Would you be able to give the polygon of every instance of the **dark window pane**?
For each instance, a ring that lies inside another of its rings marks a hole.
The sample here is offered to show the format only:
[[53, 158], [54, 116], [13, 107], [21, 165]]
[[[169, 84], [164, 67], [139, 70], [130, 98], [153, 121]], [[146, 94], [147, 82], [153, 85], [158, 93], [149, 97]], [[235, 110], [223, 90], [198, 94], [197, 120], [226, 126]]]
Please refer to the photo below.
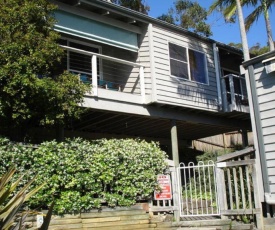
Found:
[[83, 71], [84, 72], [91, 72], [91, 58], [90, 56], [77, 53], [73, 52], [70, 51], [70, 69], [75, 70]]
[[171, 71], [171, 75], [174, 76], [183, 78], [188, 79], [188, 68], [187, 63], [184, 63], [170, 59], [170, 65]]
[[81, 44], [73, 43], [75, 42], [70, 42], [69, 45], [71, 47], [87, 51], [96, 53], [100, 53], [99, 52], [98, 48], [93, 47]]
[[[87, 73], [90, 73], [91, 71], [91, 56], [70, 51], [69, 53], [70, 57], [70, 69]], [[87, 46], [82, 44], [78, 44], [73, 42], [70, 42], [70, 47], [71, 47], [87, 51], [96, 53], [100, 53], [99, 52], [98, 48]]]
[[205, 65], [206, 65], [205, 61], [205, 57], [203, 53], [198, 52], [191, 50], [189, 50], [189, 62], [190, 66], [191, 80], [196, 81], [202, 83], [207, 83], [206, 75], [205, 70]]
[[169, 50], [170, 58], [185, 62], [187, 62], [186, 49], [186, 48], [173, 44], [169, 43]]
[[236, 94], [242, 94], [241, 85], [241, 83], [239, 78], [233, 78], [234, 86], [235, 95]]

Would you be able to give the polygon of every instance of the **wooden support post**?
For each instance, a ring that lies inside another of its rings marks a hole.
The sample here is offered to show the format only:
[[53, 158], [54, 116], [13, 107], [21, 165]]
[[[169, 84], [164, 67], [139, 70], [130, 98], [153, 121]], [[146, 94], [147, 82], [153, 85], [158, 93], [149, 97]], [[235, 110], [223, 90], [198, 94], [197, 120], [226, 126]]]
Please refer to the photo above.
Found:
[[172, 151], [172, 157], [176, 167], [180, 166], [179, 165], [179, 161], [178, 148], [178, 142], [177, 129], [176, 122], [177, 121], [173, 120], [171, 122], [171, 135]]
[[[171, 135], [172, 153], [172, 157], [176, 168], [176, 170], [179, 165], [178, 145], [177, 129], [175, 120], [172, 120], [171, 123]], [[178, 187], [173, 193], [173, 199], [174, 205], [176, 208], [175, 212], [174, 210], [174, 215], [175, 221], [179, 222], [180, 220], [180, 215], [179, 211], [180, 209], [179, 196], [182, 194], [179, 194], [180, 189]]]
[[[261, 209], [261, 204], [259, 200], [259, 193], [257, 179], [256, 165], [254, 164], [252, 167], [252, 176], [253, 186], [254, 194], [255, 208]], [[261, 212], [257, 214], [256, 215], [257, 229], [262, 230], [264, 229], [264, 225], [263, 221], [262, 210], [261, 211]]]
[[[218, 201], [218, 205], [220, 212], [222, 212], [226, 210], [228, 210], [226, 195], [225, 182], [224, 172], [222, 168], [220, 168], [216, 167], [216, 173], [217, 191]], [[222, 219], [227, 219], [227, 217], [223, 216], [222, 215]]]
[[247, 130], [241, 130], [242, 138], [242, 144], [243, 148], [247, 147], [249, 143], [248, 142], [248, 134]]

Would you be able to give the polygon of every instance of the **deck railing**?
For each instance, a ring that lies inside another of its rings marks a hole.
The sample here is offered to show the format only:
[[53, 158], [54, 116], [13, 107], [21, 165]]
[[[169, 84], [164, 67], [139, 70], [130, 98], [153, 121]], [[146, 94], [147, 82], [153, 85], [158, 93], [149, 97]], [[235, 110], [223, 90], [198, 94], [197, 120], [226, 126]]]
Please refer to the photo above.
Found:
[[258, 197], [257, 188], [256, 169], [255, 164], [254, 153], [254, 149], [252, 147], [219, 157], [218, 158], [216, 168], [217, 166], [217, 180], [219, 200], [220, 207], [221, 211], [221, 215], [228, 216], [232, 219], [236, 219], [254, 222], [256, 218], [258, 224], [262, 223], [260, 220], [261, 212], [260, 205]]
[[232, 110], [241, 111], [243, 107], [248, 106], [248, 100], [247, 95], [245, 78], [244, 77], [232, 74], [229, 74], [222, 77], [222, 84], [224, 111], [229, 112], [234, 111]]
[[[67, 69], [71, 72], [80, 75], [80, 79], [86, 83], [90, 83], [92, 87], [93, 96], [99, 96], [98, 92], [99, 88], [122, 92], [127, 93], [139, 94], [142, 98], [142, 102], [146, 101], [145, 100], [145, 90], [144, 73], [144, 69], [143, 65], [136, 63], [117, 58], [83, 50], [71, 47], [61, 45], [62, 48], [75, 54], [84, 55], [86, 57], [90, 57], [90, 60], [82, 60], [87, 62], [85, 65], [86, 69], [76, 68], [72, 65], [70, 67], [70, 60], [67, 60]], [[81, 64], [81, 57], [79, 57], [79, 61]]]

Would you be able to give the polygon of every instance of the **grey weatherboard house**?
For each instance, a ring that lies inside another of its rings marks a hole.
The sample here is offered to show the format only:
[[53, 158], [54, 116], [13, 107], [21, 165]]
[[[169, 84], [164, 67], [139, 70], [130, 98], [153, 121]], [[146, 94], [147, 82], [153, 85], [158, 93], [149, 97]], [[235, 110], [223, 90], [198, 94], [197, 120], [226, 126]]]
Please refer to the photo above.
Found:
[[274, 117], [275, 108], [274, 104], [275, 100], [275, 93], [274, 89], [275, 85], [275, 52], [273, 51], [242, 63], [244, 68], [243, 72], [246, 76], [250, 107], [251, 116], [254, 138], [254, 142], [256, 153], [257, 165], [259, 174], [258, 175], [259, 186], [259, 194], [260, 200], [263, 204], [267, 204], [266, 207], [267, 217], [274, 217], [275, 205], [275, 127], [275, 115]]
[[157, 140], [163, 145], [171, 145], [171, 127], [177, 127], [177, 141], [180, 148], [191, 140], [231, 131], [241, 130], [245, 131], [251, 129], [245, 82], [244, 78], [240, 75], [239, 67], [242, 62], [242, 51], [200, 36], [180, 28], [123, 7], [101, 0], [95, 0], [63, 1], [52, 1], [59, 6], [55, 14], [57, 21], [55, 30], [60, 32], [62, 36], [60, 43], [67, 53], [67, 57], [63, 63], [63, 67], [74, 73], [79, 74], [81, 80], [93, 84], [92, 93], [86, 96], [84, 106], [90, 110], [80, 122], [72, 124], [74, 131], [85, 136], [94, 137], [139, 137], [151, 140]]
[[[86, 95], [83, 106], [88, 109], [81, 120], [72, 122], [71, 129], [64, 130], [64, 137], [79, 136], [92, 139], [99, 138], [114, 138], [137, 137], [148, 140], [158, 141], [163, 149], [167, 152], [174, 165], [178, 166], [180, 161], [186, 161], [185, 148], [190, 145], [190, 141], [232, 131], [242, 131], [244, 142], [248, 139], [246, 133], [252, 129], [250, 117], [251, 105], [250, 89], [246, 87], [246, 71], [240, 72], [240, 67], [243, 62], [242, 51], [205, 37], [200, 36], [181, 28], [150, 17], [141, 13], [101, 0], [57, 0], [52, 2], [59, 6], [54, 15], [57, 20], [55, 30], [61, 33], [60, 44], [67, 54], [62, 63], [61, 70], [66, 69], [73, 73], [78, 74], [81, 80], [92, 85], [92, 92]], [[260, 201], [264, 202], [262, 190]], [[258, 160], [258, 169], [262, 169]]]

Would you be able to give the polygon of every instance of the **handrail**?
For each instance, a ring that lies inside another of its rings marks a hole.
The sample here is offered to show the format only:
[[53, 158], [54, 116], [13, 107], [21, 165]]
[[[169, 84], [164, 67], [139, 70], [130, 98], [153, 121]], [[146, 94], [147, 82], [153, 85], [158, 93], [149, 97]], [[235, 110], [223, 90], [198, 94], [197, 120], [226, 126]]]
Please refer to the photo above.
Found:
[[228, 74], [221, 77], [223, 79], [227, 78], [231, 76], [237, 78], [246, 79], [240, 75], [232, 74]]
[[93, 52], [87, 51], [80, 49], [62, 45], [59, 46], [62, 48], [71, 51], [89, 56], [90, 56], [91, 60], [91, 69], [94, 71], [91, 71], [92, 79], [92, 88], [93, 96], [98, 96], [98, 85], [97, 78], [98, 78], [97, 74], [97, 70], [98, 66], [97, 63], [97, 59], [99, 58], [126, 65], [139, 68], [140, 92], [142, 99], [141, 98], [142, 103], [145, 103], [145, 85], [144, 66], [140, 64], [120, 59], [108, 56]]
[[104, 59], [116, 62], [123, 64], [129, 65], [135, 67], [144, 67], [143, 65], [136, 63], [128, 61], [121, 59], [116, 58], [108, 56], [93, 52], [83, 50], [67, 46], [61, 45], [60, 46], [60, 47], [70, 51], [74, 51], [78, 53], [84, 54], [90, 56], [95, 56]]

